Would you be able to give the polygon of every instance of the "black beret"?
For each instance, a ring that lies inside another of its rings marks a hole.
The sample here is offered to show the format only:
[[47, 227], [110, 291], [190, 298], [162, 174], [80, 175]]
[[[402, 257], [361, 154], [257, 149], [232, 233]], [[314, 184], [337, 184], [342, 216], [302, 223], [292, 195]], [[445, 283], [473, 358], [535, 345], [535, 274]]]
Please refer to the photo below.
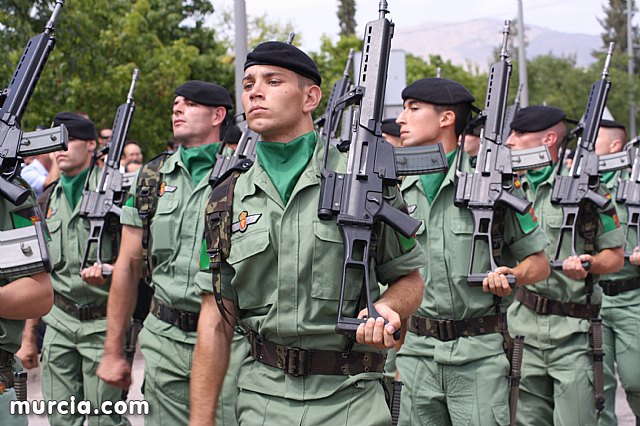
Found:
[[399, 137], [400, 135], [400, 125], [397, 124], [395, 118], [388, 118], [390, 119], [386, 119], [382, 120], [381, 125], [381, 131], [384, 133], [394, 136]]
[[605, 119], [601, 119], [600, 126], [600, 127], [609, 128], [618, 128], [626, 131], [625, 127], [622, 123], [612, 120]]
[[277, 41], [270, 41], [259, 44], [253, 51], [248, 54], [244, 66], [244, 70], [254, 65], [272, 65], [288, 69], [313, 80], [317, 85], [321, 85], [321, 76], [314, 61], [305, 53], [293, 45]]
[[196, 103], [208, 106], [221, 106], [227, 109], [233, 109], [233, 103], [229, 93], [226, 89], [219, 85], [203, 81], [195, 80], [190, 80], [178, 87], [175, 91], [176, 96], [181, 96]]
[[402, 93], [403, 100], [414, 99], [428, 103], [438, 105], [452, 105], [466, 103], [471, 103], [476, 100], [471, 93], [461, 84], [455, 81], [443, 78], [424, 78], [414, 82], [405, 88]]
[[55, 115], [53, 122], [54, 127], [64, 124], [67, 129], [69, 138], [85, 140], [97, 140], [97, 135], [96, 128], [94, 124], [91, 120], [73, 112], [63, 112]]
[[548, 129], [549, 128], [566, 118], [566, 114], [561, 110], [557, 108], [546, 106], [530, 106], [521, 109], [516, 113], [512, 122], [511, 123], [511, 129], [521, 132], [536, 132]]

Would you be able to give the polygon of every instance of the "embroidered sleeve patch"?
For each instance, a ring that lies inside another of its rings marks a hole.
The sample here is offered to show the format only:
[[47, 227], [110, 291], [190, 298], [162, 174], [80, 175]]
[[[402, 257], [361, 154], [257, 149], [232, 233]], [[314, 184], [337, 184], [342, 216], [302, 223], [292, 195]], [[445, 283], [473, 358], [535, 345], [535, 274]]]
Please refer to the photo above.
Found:
[[611, 208], [599, 214], [600, 220], [603, 226], [604, 233], [620, 228], [619, 219], [615, 208]]
[[399, 240], [401, 245], [404, 252], [408, 252], [414, 248], [417, 242], [415, 236], [411, 237], [412, 238], [407, 238], [402, 235], [398, 233]]
[[538, 224], [538, 220], [533, 208], [532, 206], [527, 213], [522, 214], [516, 213], [517, 218], [521, 229], [524, 234], [528, 234], [537, 228]]
[[199, 267], [200, 271], [208, 271], [209, 269], [210, 264], [210, 260], [209, 256], [207, 252], [207, 248], [206, 239], [203, 239], [202, 242], [201, 246], [201, 250], [199, 262]]
[[11, 214], [12, 221], [14, 228], [22, 228], [27, 227], [32, 225], [36, 222], [40, 221], [36, 208], [31, 206], [13, 210]]

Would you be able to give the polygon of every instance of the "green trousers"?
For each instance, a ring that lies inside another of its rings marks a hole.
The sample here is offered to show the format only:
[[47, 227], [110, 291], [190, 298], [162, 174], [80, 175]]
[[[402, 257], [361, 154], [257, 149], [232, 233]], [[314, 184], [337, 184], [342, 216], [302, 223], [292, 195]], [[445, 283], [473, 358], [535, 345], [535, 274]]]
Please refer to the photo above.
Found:
[[[193, 358], [194, 345], [173, 340], [149, 331], [144, 327], [139, 336], [140, 345], [145, 360], [144, 383], [144, 396], [149, 405], [149, 413], [145, 418], [145, 424], [151, 426], [172, 426], [187, 425], [189, 420], [190, 394], [189, 384]], [[246, 357], [248, 350], [243, 336], [235, 336], [233, 342], [230, 362], [219, 401], [216, 416], [216, 426], [229, 426], [237, 424], [235, 416], [235, 404], [238, 391], [237, 384], [237, 371], [242, 360]]]
[[[98, 410], [103, 401], [117, 402], [121, 400], [122, 390], [118, 388], [108, 385], [96, 376], [96, 371], [102, 357], [105, 335], [101, 332], [85, 334], [80, 331], [74, 333], [67, 329], [59, 329], [48, 325], [44, 338], [41, 367], [43, 396], [46, 401], [70, 401], [73, 395], [76, 404], [83, 400], [90, 402], [92, 410]], [[115, 414], [105, 415], [98, 413], [87, 417], [89, 426], [130, 425], [125, 417]], [[85, 422], [85, 416], [78, 414], [61, 414], [54, 411], [54, 415], [49, 415], [49, 421], [52, 426], [82, 426]]]
[[593, 365], [587, 333], [578, 333], [557, 347], [543, 350], [527, 345], [525, 340], [520, 391], [518, 403], [517, 425], [544, 426], [593, 426], [597, 424], [596, 411], [594, 403]]
[[389, 426], [391, 422], [391, 416], [385, 400], [382, 382], [366, 380], [358, 382], [325, 398], [301, 401], [277, 397], [244, 390], [240, 391], [237, 402], [237, 412], [239, 425], [244, 426], [288, 425], [305, 426], [323, 426], [327, 425], [336, 426]]
[[605, 408], [600, 415], [599, 426], [608, 426], [617, 424], [615, 413], [615, 400], [617, 385], [615, 374], [615, 365], [617, 367], [622, 385], [625, 390], [628, 403], [636, 417], [640, 417], [640, 304], [630, 306], [605, 308], [601, 309], [601, 316], [603, 320], [604, 361], [605, 383]]
[[509, 363], [504, 353], [459, 365], [449, 365], [439, 364], [429, 357], [418, 357], [399, 354], [395, 362], [402, 380], [405, 385], [402, 392], [400, 420], [400, 425], [436, 425], [440, 426], [459, 425], [473, 426], [478, 425], [509, 425], [508, 385]]

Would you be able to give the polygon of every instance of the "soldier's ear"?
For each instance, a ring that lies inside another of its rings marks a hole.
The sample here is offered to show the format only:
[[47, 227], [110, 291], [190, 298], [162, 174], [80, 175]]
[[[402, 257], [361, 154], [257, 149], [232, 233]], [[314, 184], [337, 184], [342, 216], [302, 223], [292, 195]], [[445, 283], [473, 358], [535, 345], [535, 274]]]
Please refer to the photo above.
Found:
[[440, 123], [441, 127], [444, 127], [451, 126], [455, 125], [456, 116], [453, 110], [446, 110], [440, 114]]
[[303, 113], [310, 113], [314, 111], [317, 107], [322, 97], [322, 93], [320, 87], [314, 84], [304, 87], [304, 92]]
[[225, 107], [220, 106], [218, 107], [213, 107], [214, 111], [212, 118], [212, 126], [215, 127], [220, 126], [223, 122], [228, 112]]
[[88, 146], [87, 148], [89, 152], [93, 153], [96, 150], [97, 144], [96, 140], [92, 140], [87, 142]]

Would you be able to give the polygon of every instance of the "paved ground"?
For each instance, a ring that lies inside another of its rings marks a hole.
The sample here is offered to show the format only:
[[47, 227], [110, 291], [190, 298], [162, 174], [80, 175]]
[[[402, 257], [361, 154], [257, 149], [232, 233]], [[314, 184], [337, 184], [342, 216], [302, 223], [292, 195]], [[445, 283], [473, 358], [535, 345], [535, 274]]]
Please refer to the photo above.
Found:
[[[628, 405], [622, 388], [618, 387], [616, 402], [616, 411], [618, 418], [619, 426], [635, 426], [635, 419]], [[142, 400], [143, 398], [140, 389], [142, 383], [143, 373], [143, 359], [138, 348], [134, 362], [134, 374], [133, 383], [128, 396], [129, 400]], [[29, 370], [29, 375], [28, 394], [29, 400], [42, 400], [40, 384], [40, 373], [39, 369]], [[31, 415], [29, 419], [30, 426], [45, 426], [49, 424], [45, 416]], [[127, 416], [133, 426], [144, 426], [144, 421], [143, 416]]]

